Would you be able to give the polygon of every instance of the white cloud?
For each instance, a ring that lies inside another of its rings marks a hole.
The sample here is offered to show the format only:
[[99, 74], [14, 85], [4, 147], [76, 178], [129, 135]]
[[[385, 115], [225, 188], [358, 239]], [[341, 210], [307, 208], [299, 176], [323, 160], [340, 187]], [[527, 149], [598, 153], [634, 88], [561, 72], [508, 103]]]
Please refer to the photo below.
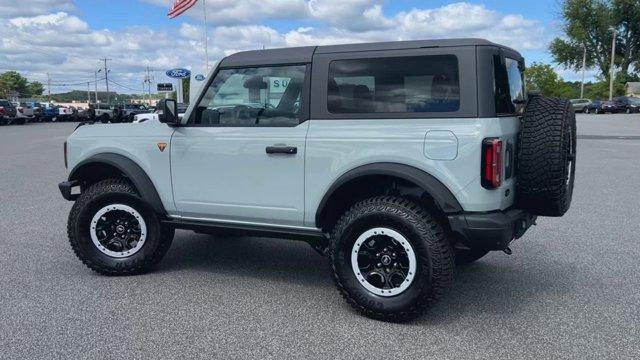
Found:
[[[394, 14], [385, 14], [383, 0], [248, 0], [244, 1], [222, 0], [207, 0], [210, 7], [209, 18], [217, 25], [210, 25], [208, 31], [210, 60], [217, 60], [231, 53], [243, 50], [291, 46], [458, 37], [481, 37], [522, 50], [543, 48], [547, 41], [543, 25], [520, 14], [502, 13], [480, 5], [462, 2], [434, 8], [416, 8]], [[132, 27], [116, 30], [94, 29], [75, 12], [71, 1], [55, 0], [25, 0], [33, 8], [29, 11], [13, 12], [14, 16], [6, 17], [5, 26], [0, 26], [0, 71], [18, 70], [40, 81], [46, 79], [46, 72], [51, 73], [55, 84], [92, 80], [94, 71], [100, 66], [99, 57], [111, 57], [112, 78], [130, 88], [141, 89], [142, 73], [146, 66], [159, 70], [180, 66], [200, 65], [204, 59], [203, 30], [200, 22], [182, 23], [177, 33], [143, 27]], [[267, 19], [297, 19], [301, 27], [280, 32], [262, 23]], [[170, 0], [143, 0], [167, 7]], [[155, 80], [164, 81], [164, 76], [158, 72]], [[70, 90], [59, 86], [55, 91]], [[57, 11], [66, 8], [72, 11]], [[191, 11], [196, 16], [200, 11]]]

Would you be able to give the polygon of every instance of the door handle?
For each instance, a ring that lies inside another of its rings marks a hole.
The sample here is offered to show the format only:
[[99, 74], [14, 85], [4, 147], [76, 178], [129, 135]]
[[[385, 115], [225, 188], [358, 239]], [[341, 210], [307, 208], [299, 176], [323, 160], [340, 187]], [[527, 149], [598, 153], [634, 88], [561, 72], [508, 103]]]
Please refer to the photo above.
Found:
[[297, 154], [297, 147], [287, 146], [269, 146], [267, 147], [266, 148], [266, 153], [269, 154], [280, 154], [293, 155]]

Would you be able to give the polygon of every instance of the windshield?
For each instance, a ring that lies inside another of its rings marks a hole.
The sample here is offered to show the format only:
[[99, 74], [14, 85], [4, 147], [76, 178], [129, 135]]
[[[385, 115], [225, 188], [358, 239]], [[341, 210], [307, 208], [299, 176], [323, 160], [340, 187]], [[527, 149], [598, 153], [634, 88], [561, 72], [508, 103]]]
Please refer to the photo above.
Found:
[[630, 98], [628, 99], [630, 104], [636, 105], [640, 105], [640, 99], [636, 98]]

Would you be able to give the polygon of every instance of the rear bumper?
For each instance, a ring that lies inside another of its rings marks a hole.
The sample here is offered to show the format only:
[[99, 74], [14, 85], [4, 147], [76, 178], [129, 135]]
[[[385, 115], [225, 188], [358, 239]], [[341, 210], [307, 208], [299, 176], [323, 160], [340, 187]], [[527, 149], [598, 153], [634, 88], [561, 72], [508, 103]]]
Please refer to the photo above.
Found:
[[510, 210], [486, 213], [465, 213], [448, 216], [450, 226], [452, 231], [461, 242], [468, 247], [473, 249], [500, 250], [507, 248], [510, 242], [515, 239], [519, 238], [534, 224], [537, 217], [526, 212], [520, 209], [510, 209]]

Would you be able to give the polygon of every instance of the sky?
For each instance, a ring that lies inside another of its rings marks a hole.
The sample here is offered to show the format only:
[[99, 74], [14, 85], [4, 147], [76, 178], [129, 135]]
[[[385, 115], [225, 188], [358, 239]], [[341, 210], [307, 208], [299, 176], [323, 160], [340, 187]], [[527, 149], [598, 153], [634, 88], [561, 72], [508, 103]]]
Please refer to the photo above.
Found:
[[[512, 47], [521, 52], [529, 64], [535, 61], [553, 63], [547, 49], [549, 42], [560, 33], [561, 22], [557, 0], [520, 1], [507, 0], [468, 1], [464, 2], [397, 0], [207, 0], [209, 58], [212, 65], [225, 56], [238, 51], [279, 47], [381, 41], [466, 37], [480, 37]], [[185, 14], [175, 19], [169, 19], [166, 14], [173, 0], [0, 0], [0, 72], [16, 69], [32, 81], [47, 83], [47, 73], [50, 77], [52, 93], [87, 89], [87, 81], [93, 91], [96, 70], [105, 65], [98, 59], [109, 58], [110, 80], [114, 81], [110, 89], [122, 93], [142, 93], [145, 68], [151, 68], [155, 82], [167, 82], [166, 70], [178, 67], [194, 69], [202, 67], [205, 60], [204, 47], [203, 0]], [[556, 67], [559, 74], [567, 80], [579, 80], [579, 74]], [[98, 88], [104, 91], [105, 81], [98, 81]]]

